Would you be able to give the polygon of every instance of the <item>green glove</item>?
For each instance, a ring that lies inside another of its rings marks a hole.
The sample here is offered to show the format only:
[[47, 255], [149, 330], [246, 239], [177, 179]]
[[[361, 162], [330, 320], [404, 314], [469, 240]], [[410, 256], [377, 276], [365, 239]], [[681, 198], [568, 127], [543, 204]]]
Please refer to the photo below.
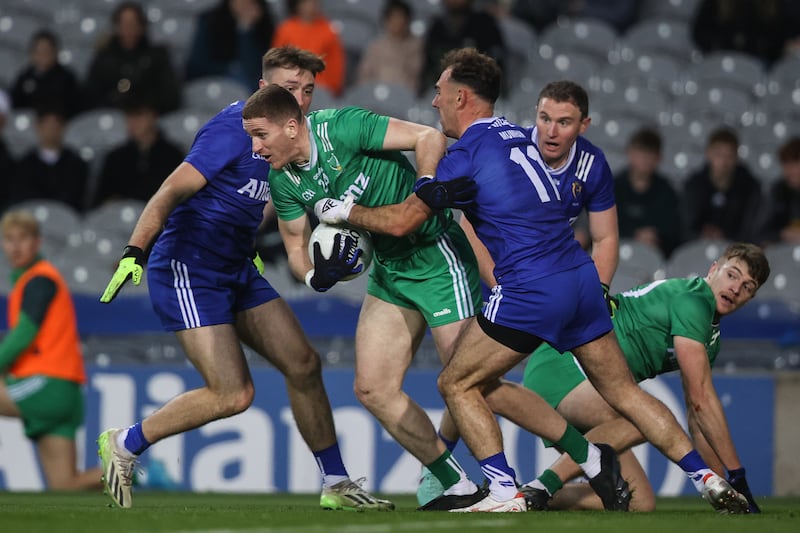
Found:
[[259, 251], [255, 251], [253, 256], [252, 261], [259, 274], [263, 275], [265, 267], [263, 260], [258, 252]]
[[100, 303], [109, 303], [114, 299], [125, 282], [130, 278], [135, 286], [140, 284], [144, 266], [144, 253], [142, 249], [135, 246], [125, 246], [122, 258], [119, 263], [117, 268], [100, 299]]

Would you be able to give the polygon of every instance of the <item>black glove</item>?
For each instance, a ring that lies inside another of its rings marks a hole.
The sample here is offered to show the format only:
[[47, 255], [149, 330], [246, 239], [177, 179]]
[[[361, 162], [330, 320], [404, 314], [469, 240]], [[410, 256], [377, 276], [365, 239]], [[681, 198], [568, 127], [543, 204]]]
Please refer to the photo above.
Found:
[[342, 234], [336, 234], [333, 239], [331, 257], [327, 258], [322, 254], [319, 242], [314, 242], [313, 252], [314, 258], [314, 268], [309, 279], [307, 276], [307, 283], [310, 287], [319, 292], [325, 292], [344, 277], [353, 274], [361, 273], [365, 265], [358, 263], [363, 251], [356, 246], [356, 240], [349, 236], [344, 236], [344, 246], [341, 242]]
[[750, 513], [761, 513], [760, 509], [756, 503], [749, 488], [746, 478], [745, 471], [745, 467], [742, 468], [728, 471], [728, 478], [727, 480], [736, 491], [745, 496], [749, 504]]
[[448, 207], [459, 208], [463, 208], [468, 206], [473, 202], [475, 193], [477, 186], [471, 178], [467, 177], [458, 178], [444, 182], [438, 181], [436, 177], [424, 176], [417, 180], [414, 186], [414, 191], [421, 200], [433, 210], [440, 210]]
[[615, 313], [619, 306], [619, 303], [617, 299], [610, 295], [610, 286], [604, 283], [601, 284], [603, 291], [603, 296], [605, 300], [608, 309], [609, 315], [612, 319], [615, 315]]

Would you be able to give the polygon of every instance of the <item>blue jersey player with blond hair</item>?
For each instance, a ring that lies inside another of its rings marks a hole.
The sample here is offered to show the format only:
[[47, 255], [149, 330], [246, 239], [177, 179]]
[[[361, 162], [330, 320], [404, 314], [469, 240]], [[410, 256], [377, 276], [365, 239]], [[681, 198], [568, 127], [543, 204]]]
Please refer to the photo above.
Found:
[[[118, 267], [100, 301], [110, 303], [127, 279], [139, 284], [145, 264], [145, 251], [152, 246], [147, 266], [148, 282], [152, 304], [165, 329], [175, 332], [189, 360], [204, 378], [204, 386], [182, 393], [131, 427], [108, 429], [98, 437], [98, 451], [103, 463], [105, 488], [118, 507], [132, 507], [132, 476], [137, 457], [155, 442], [246, 410], [254, 398], [254, 387], [241, 345], [242, 341], [273, 364], [284, 376], [292, 412], [299, 431], [315, 457], [324, 478], [320, 506], [329, 509], [394, 509], [393, 503], [373, 497], [349, 477], [340, 454], [330, 405], [322, 379], [320, 358], [307, 339], [292, 311], [258, 270], [252, 259], [256, 233], [269, 198], [269, 164], [251, 150], [251, 140], [241, 127], [243, 101], [227, 106], [200, 129], [186, 159], [171, 173], [145, 207], [133, 231]], [[263, 59], [263, 78], [258, 85], [278, 84], [288, 90], [306, 113], [311, 103], [315, 77], [325, 67], [318, 56], [290, 46], [268, 50]]]
[[[574, 238], [558, 187], [526, 130], [494, 115], [494, 104], [499, 93], [500, 71], [493, 59], [469, 48], [452, 51], [445, 56], [433, 106], [439, 111], [443, 133], [458, 140], [439, 163], [435, 175], [418, 180], [414, 192], [403, 203], [372, 208], [355, 205], [347, 212], [347, 222], [379, 233], [387, 227], [411, 231], [437, 211], [450, 206], [462, 209], [494, 260], [495, 285], [488, 303], [459, 333], [453, 356], [438, 378], [439, 388], [459, 431], [489, 480], [489, 491], [482, 499], [457, 511], [507, 512], [527, 510], [526, 496], [517, 488], [515, 472], [504, 456], [501, 431], [493, 413], [491, 397], [501, 377], [546, 340], [559, 351], [572, 350], [601, 396], [641, 431], [658, 449], [683, 469], [715, 508], [737, 513], [748, 512], [747, 500], [708, 468], [666, 406], [636, 386], [616, 339], [595, 266]], [[604, 455], [591, 447], [581, 466], [590, 477], [607, 462]], [[527, 411], [537, 411], [549, 419], [552, 408], [539, 401], [525, 405]], [[574, 438], [568, 425], [563, 438], [570, 443]]]

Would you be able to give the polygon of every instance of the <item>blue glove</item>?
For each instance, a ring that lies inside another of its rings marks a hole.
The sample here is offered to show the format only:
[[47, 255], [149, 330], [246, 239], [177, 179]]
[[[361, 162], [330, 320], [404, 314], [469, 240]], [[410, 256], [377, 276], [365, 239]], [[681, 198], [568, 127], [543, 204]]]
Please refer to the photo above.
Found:
[[314, 242], [313, 251], [314, 261], [314, 269], [309, 272], [306, 277], [306, 284], [318, 292], [325, 292], [344, 277], [353, 274], [359, 274], [365, 266], [358, 263], [363, 251], [356, 246], [356, 240], [349, 236], [345, 236], [343, 247], [341, 241], [342, 235], [338, 233], [333, 238], [331, 257], [327, 258], [322, 254], [319, 242]]
[[749, 488], [746, 478], [744, 466], [743, 468], [728, 471], [728, 478], [727, 480], [736, 491], [745, 496], [749, 504], [750, 513], [761, 513], [759, 506], [756, 503]]
[[617, 299], [610, 295], [610, 286], [604, 283], [601, 284], [603, 291], [603, 296], [606, 302], [607, 308], [610, 316], [612, 319], [615, 315], [615, 313], [619, 306], [619, 303]]
[[468, 177], [463, 177], [443, 182], [434, 177], [428, 176], [423, 176], [417, 180], [414, 186], [414, 191], [421, 200], [433, 210], [440, 210], [448, 207], [457, 208], [463, 208], [472, 204], [477, 187], [474, 181]]

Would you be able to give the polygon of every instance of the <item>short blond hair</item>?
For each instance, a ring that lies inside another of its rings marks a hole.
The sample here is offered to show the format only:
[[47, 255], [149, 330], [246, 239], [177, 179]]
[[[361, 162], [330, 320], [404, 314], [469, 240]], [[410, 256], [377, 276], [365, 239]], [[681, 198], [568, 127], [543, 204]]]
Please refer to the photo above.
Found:
[[31, 212], [22, 209], [8, 210], [0, 220], [0, 230], [3, 234], [9, 229], [13, 227], [21, 228], [24, 231], [36, 237], [41, 236], [40, 224]]

